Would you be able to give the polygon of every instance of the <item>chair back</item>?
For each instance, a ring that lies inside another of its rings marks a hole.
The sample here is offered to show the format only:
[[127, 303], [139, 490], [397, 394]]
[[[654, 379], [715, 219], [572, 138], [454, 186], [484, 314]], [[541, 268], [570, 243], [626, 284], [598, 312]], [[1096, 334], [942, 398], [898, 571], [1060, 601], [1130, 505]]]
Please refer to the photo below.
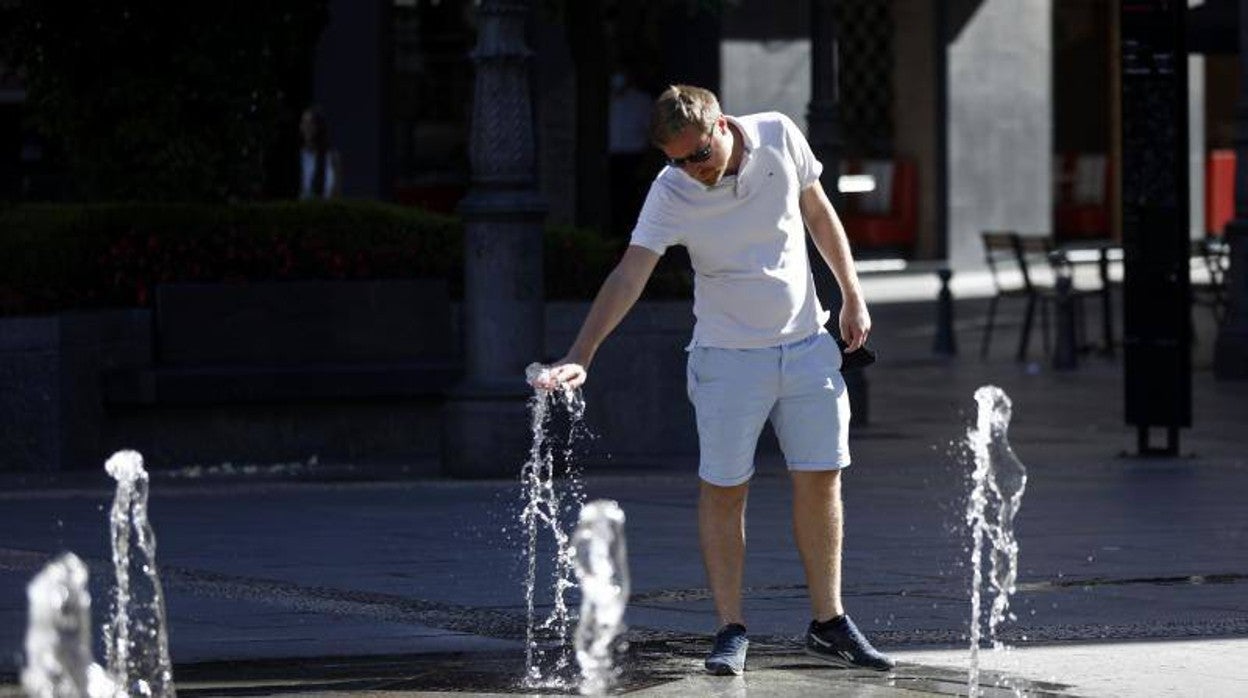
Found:
[[[1046, 235], [1021, 235], [1017, 236], [1017, 248], [1018, 264], [1026, 290], [1030, 293], [1036, 291], [1039, 286], [1047, 286], [1047, 282], [1037, 280], [1036, 269], [1055, 271], [1061, 257], [1054, 254], [1056, 248], [1053, 239]], [[1045, 278], [1042, 273], [1040, 278]]]
[[[997, 293], [1016, 293], [1021, 291], [1029, 294], [1037, 292], [1037, 285], [1032, 263], [1046, 264], [1050, 254], [1054, 248], [1053, 241], [1048, 236], [1021, 235], [1014, 231], [983, 231], [981, 235], [985, 252], [985, 259]], [[1017, 284], [1007, 282], [1006, 277], [1011, 272], [1016, 273], [1021, 283]]]

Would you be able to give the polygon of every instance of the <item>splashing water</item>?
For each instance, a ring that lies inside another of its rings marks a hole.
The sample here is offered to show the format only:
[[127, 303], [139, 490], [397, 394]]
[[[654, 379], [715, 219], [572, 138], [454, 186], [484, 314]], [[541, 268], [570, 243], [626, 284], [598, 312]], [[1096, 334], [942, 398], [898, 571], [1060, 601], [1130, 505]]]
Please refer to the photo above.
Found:
[[103, 668], [94, 662], [91, 652], [90, 607], [91, 599], [87, 589], [88, 572], [81, 559], [67, 552], [46, 565], [28, 585], [29, 620], [25, 643], [26, 664], [21, 673], [21, 682], [26, 694], [32, 698], [113, 698], [116, 688]]
[[1009, 611], [1009, 597], [1015, 590], [1018, 568], [1018, 544], [1014, 536], [1013, 521], [1020, 506], [1027, 479], [1026, 470], [1011, 449], [1007, 436], [1012, 404], [1005, 392], [994, 386], [983, 386], [973, 394], [978, 406], [977, 425], [968, 431], [967, 440], [974, 455], [973, 487], [967, 504], [966, 521], [972, 532], [972, 576], [970, 636], [970, 664], [968, 680], [968, 697], [980, 696], [979, 675], [979, 652], [982, 633], [981, 609], [982, 555], [985, 540], [991, 546], [989, 584], [994, 593], [988, 620], [988, 636], [995, 652], [1005, 648], [997, 637], [997, 629], [1006, 618], [1015, 619]]
[[[585, 403], [579, 390], [548, 390], [537, 388], [529, 403], [533, 438], [528, 459], [523, 466], [521, 475], [524, 506], [520, 515], [526, 540], [527, 568], [525, 593], [527, 611], [525, 686], [531, 688], [567, 688], [567, 683], [558, 676], [569, 667], [570, 661], [567, 648], [567, 638], [571, 617], [563, 594], [575, 585], [573, 555], [564, 523], [565, 513], [573, 510], [566, 500], [570, 494], [571, 504], [579, 505], [581, 494], [574, 480], [564, 493], [557, 490], [555, 478], [555, 455], [547, 438], [547, 427], [551, 417], [551, 407], [560, 402], [566, 408], [571, 427], [563, 455], [565, 463], [570, 460], [572, 443], [584, 414]], [[541, 623], [536, 620], [535, 593], [537, 582], [539, 533], [544, 530], [548, 532], [554, 543], [555, 556], [552, 572], [553, 609]], [[538, 632], [555, 634], [558, 650], [552, 677], [543, 677], [540, 664], [544, 654], [538, 647]], [[526, 378], [531, 385], [540, 378], [547, 369], [539, 364], [531, 364], [526, 370]]]
[[[176, 694], [169, 652], [164, 596], [156, 564], [156, 538], [147, 515], [149, 480], [140, 454], [133, 451], [119, 451], [106, 462], [105, 469], [118, 483], [110, 515], [110, 524], [116, 582], [111, 620], [105, 631], [109, 673], [129, 695], [174, 698]], [[138, 561], [142, 575], [138, 584], [132, 584], [131, 537], [136, 538], [142, 558]]]
[[617, 673], [613, 661], [613, 641], [624, 630], [623, 617], [630, 590], [623, 512], [615, 501], [597, 500], [582, 507], [573, 540], [574, 558], [582, 596], [579, 621], [575, 636], [576, 657], [581, 670], [582, 680], [579, 691], [584, 695], [602, 695], [613, 685]]

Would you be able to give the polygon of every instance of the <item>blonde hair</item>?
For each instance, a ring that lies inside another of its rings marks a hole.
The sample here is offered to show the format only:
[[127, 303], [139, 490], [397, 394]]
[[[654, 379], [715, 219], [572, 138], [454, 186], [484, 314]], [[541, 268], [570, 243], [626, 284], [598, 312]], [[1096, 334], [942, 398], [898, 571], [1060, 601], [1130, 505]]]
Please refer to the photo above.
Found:
[[693, 125], [708, 133], [722, 113], [717, 99], [714, 93], [707, 89], [686, 85], [671, 85], [658, 97], [652, 108], [649, 131], [650, 139], [654, 145], [661, 147], [674, 138], [688, 126]]

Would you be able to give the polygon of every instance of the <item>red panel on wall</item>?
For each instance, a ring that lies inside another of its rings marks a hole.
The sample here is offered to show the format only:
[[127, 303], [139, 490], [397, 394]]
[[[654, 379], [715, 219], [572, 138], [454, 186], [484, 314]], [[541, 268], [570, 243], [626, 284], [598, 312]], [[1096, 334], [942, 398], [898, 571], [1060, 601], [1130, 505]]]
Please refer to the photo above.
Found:
[[1234, 198], [1236, 158], [1234, 149], [1211, 150], [1206, 165], [1206, 230], [1210, 235], [1221, 236], [1227, 223], [1234, 217]]

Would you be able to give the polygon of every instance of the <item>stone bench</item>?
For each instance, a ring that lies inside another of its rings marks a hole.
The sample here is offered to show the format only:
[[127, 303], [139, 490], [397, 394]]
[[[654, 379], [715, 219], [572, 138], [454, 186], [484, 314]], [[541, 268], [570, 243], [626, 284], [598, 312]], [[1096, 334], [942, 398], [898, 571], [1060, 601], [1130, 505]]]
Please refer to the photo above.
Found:
[[171, 284], [157, 287], [153, 314], [151, 366], [105, 372], [103, 389], [105, 405], [198, 405], [316, 400], [441, 397], [462, 374], [462, 362], [454, 356], [450, 306], [445, 281], [419, 278], [415, 280]]

